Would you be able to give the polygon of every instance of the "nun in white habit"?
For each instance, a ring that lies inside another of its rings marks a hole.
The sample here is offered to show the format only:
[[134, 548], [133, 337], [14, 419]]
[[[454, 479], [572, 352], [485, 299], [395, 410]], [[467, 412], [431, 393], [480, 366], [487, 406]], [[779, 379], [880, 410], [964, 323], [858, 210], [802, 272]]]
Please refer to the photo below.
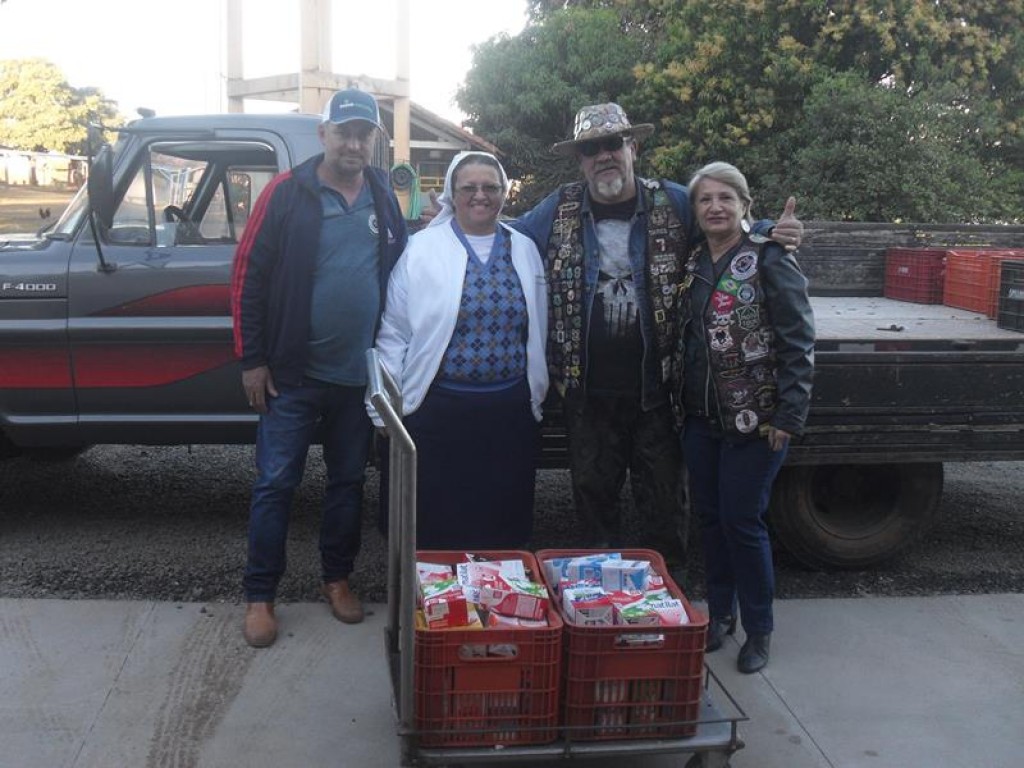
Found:
[[534, 487], [543, 403], [549, 383], [544, 353], [547, 330], [547, 294], [543, 264], [534, 243], [498, 220], [508, 192], [508, 179], [498, 159], [484, 152], [461, 152], [450, 163], [440, 201], [442, 210], [425, 229], [413, 236], [390, 277], [386, 305], [376, 344], [382, 361], [402, 392], [405, 425], [417, 447], [417, 546], [422, 549], [519, 549], [527, 547], [532, 534]]

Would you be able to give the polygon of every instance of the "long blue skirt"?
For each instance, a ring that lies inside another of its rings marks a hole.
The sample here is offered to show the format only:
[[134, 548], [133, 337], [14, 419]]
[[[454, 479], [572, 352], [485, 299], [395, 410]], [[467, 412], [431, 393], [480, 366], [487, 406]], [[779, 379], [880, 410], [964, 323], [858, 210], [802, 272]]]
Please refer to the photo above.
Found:
[[496, 391], [464, 391], [432, 386], [419, 409], [406, 418], [405, 425], [417, 447], [417, 546], [421, 549], [461, 550], [466, 549], [524, 549], [530, 542], [533, 524], [535, 475], [541, 432], [531, 410], [528, 384], [524, 380], [513, 387]]

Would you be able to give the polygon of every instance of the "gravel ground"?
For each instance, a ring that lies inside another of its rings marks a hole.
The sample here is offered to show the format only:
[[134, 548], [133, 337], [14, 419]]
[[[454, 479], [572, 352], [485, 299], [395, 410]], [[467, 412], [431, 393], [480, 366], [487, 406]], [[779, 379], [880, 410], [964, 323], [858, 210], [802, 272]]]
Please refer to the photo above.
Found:
[[[91, 449], [72, 462], [43, 463], [20, 459], [0, 462], [0, 597], [146, 599], [180, 601], [238, 601], [244, 559], [248, 497], [253, 475], [251, 446], [150, 447], [146, 446], [105, 446]], [[942, 514], [936, 527], [900, 559], [869, 571], [813, 572], [802, 568], [782, 550], [775, 554], [780, 598], [1024, 592], [1024, 462], [948, 464]], [[281, 601], [313, 601], [320, 598], [316, 541], [323, 470], [319, 449], [314, 449], [295, 501], [289, 543], [289, 570], [279, 590]], [[573, 548], [575, 538], [567, 472], [547, 469], [539, 473], [536, 548]], [[384, 602], [384, 543], [374, 526], [378, 479], [375, 471], [369, 470], [364, 520], [364, 544], [352, 582], [368, 600]], [[694, 564], [689, 571], [690, 596], [701, 598], [701, 570]], [[632, 520], [633, 512], [627, 501], [626, 514]]]

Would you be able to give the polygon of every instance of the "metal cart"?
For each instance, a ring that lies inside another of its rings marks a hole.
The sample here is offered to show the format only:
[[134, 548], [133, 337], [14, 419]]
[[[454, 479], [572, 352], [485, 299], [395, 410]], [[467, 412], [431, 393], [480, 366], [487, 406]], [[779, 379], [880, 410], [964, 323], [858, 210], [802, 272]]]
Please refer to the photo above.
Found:
[[[549, 744], [481, 747], [425, 748], [418, 743], [425, 732], [417, 730], [414, 689], [415, 672], [416, 548], [416, 448], [401, 420], [401, 395], [393, 379], [381, 364], [375, 350], [367, 350], [370, 398], [389, 438], [389, 539], [387, 561], [387, 620], [385, 642], [404, 766], [449, 765], [498, 762], [520, 762], [535, 766], [541, 761], [606, 757], [675, 754], [686, 760], [684, 768], [726, 768], [731, 755], [744, 746], [738, 734], [738, 724], [749, 718], [709, 668], [705, 666], [704, 687], [695, 733], [692, 737], [593, 741], [573, 740], [573, 728], [561, 728], [559, 739]], [[730, 713], [725, 715], [714, 702], [713, 695], [722, 695], [729, 701]]]

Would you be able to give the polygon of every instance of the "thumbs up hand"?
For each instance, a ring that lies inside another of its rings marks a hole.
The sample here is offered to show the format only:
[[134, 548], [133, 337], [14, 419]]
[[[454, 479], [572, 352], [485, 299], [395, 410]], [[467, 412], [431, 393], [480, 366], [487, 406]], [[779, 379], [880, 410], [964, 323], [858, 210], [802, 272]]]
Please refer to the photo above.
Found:
[[791, 195], [786, 202], [782, 216], [778, 220], [772, 232], [772, 239], [786, 248], [787, 252], [797, 250], [803, 239], [803, 223], [795, 216], [796, 199]]

